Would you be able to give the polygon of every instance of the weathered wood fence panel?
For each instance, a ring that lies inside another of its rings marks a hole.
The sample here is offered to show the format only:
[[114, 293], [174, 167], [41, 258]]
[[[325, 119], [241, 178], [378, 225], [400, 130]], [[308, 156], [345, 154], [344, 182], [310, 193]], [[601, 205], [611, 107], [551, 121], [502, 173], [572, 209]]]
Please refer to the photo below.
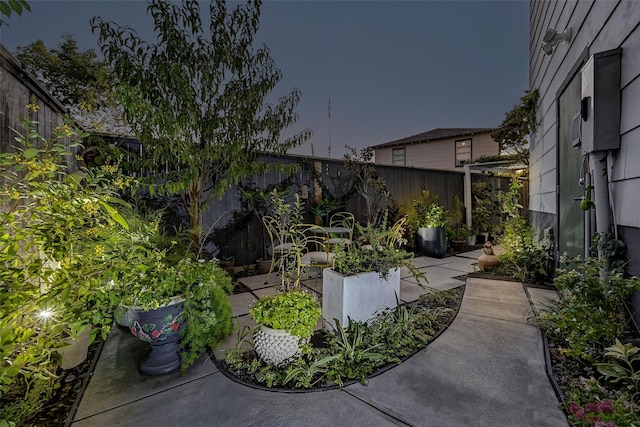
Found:
[[[0, 45], [0, 152], [8, 152], [13, 151], [16, 134], [13, 129], [21, 131], [20, 124], [23, 118], [27, 118], [38, 123], [37, 128], [38, 132], [47, 139], [51, 137], [54, 129], [61, 121], [62, 115], [66, 113], [65, 108], [41, 85], [28, 73], [21, 67], [19, 62], [5, 48]], [[76, 170], [77, 166], [73, 156], [67, 156], [67, 166], [71, 172]], [[37, 111], [30, 111], [26, 106], [31, 103], [35, 103], [38, 107]]]

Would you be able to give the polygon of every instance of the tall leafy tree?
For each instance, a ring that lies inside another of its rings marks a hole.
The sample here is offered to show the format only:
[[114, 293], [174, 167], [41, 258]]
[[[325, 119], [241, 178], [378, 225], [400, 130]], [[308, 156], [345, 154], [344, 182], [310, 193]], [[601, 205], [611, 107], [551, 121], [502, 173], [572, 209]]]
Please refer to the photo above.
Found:
[[520, 100], [520, 104], [516, 105], [513, 109], [506, 113], [505, 118], [498, 128], [491, 135], [492, 138], [501, 144], [501, 149], [510, 151], [518, 157], [524, 164], [529, 165], [529, 160], [528, 137], [536, 131], [538, 124], [536, 117], [539, 98], [539, 91], [535, 89], [526, 93]]
[[108, 67], [106, 63], [97, 59], [97, 53], [92, 49], [80, 50], [75, 39], [69, 34], [63, 34], [62, 39], [57, 48], [49, 49], [45, 46], [42, 40], [38, 40], [25, 47], [18, 47], [16, 56], [39, 81], [64, 105], [81, 105], [90, 110], [101, 104], [106, 103], [105, 94], [109, 94], [108, 73]]
[[46, 87], [49, 92], [68, 109], [75, 121], [82, 125], [85, 129], [104, 130], [114, 133], [129, 133], [128, 128], [122, 123], [109, 82], [110, 76], [110, 69], [107, 62], [98, 58], [97, 54], [93, 49], [81, 50], [73, 36], [69, 34], [62, 34], [62, 40], [56, 48], [47, 48], [41, 39], [26, 46], [17, 48], [16, 56], [31, 74]]
[[300, 98], [300, 91], [294, 90], [273, 104], [268, 103], [268, 96], [281, 78], [281, 71], [276, 69], [267, 46], [254, 47], [254, 36], [258, 28], [261, 1], [253, 0], [229, 10], [223, 0], [212, 1], [209, 6], [208, 32], [204, 30], [198, 1], [183, 0], [181, 4], [160, 0], [152, 0], [146, 10], [153, 17], [157, 42], [151, 43], [141, 40], [134, 30], [95, 18], [91, 22], [94, 33], [99, 34], [99, 44], [105, 57], [112, 66], [117, 82], [115, 89], [126, 119], [145, 148], [147, 158], [155, 167], [168, 165], [168, 172], [162, 176], [163, 185], [154, 184], [167, 193], [180, 194], [189, 216], [192, 244], [200, 246], [202, 239], [202, 211], [210, 197], [219, 196], [244, 177], [268, 170], [271, 165], [256, 160], [266, 151], [282, 154], [307, 139], [311, 133], [305, 130], [292, 137], [281, 140], [281, 132], [298, 120], [294, 110]]

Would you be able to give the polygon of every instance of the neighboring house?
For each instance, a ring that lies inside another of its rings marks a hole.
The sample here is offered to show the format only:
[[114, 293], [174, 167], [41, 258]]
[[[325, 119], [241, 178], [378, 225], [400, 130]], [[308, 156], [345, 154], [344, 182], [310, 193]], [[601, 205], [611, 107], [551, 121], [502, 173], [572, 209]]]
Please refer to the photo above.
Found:
[[411, 166], [431, 169], [452, 170], [461, 171], [464, 163], [469, 160], [474, 160], [482, 156], [490, 156], [499, 154], [499, 143], [493, 140], [490, 135], [495, 129], [491, 128], [438, 128], [420, 134], [374, 146], [375, 163], [382, 164]]
[[[532, 221], [539, 232], [553, 230], [555, 254], [583, 255], [587, 253], [591, 238], [595, 233], [608, 230], [615, 232], [627, 244], [627, 256], [631, 259], [626, 270], [632, 274], [640, 274], [640, 113], [640, 1], [530, 1], [530, 89], [539, 89], [540, 101], [537, 115], [540, 125], [531, 140], [530, 175], [530, 208]], [[582, 200], [589, 192], [595, 202], [595, 209], [581, 210]]]

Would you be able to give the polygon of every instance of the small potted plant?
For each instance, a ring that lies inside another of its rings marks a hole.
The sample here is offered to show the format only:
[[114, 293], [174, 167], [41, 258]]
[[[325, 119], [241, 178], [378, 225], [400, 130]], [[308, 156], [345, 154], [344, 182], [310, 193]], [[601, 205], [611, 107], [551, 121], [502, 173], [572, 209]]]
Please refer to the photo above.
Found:
[[446, 226], [448, 222], [446, 209], [441, 205], [437, 203], [437, 197], [430, 194], [427, 190], [423, 190], [422, 195], [414, 201], [413, 206], [414, 213], [413, 218], [413, 222], [417, 232], [417, 246], [420, 251], [428, 256], [437, 257], [441, 257], [446, 254], [447, 244]]
[[313, 294], [301, 291], [299, 285], [300, 257], [307, 238], [299, 232], [302, 219], [302, 204], [299, 195], [295, 193], [293, 203], [287, 203], [282, 195], [274, 191], [271, 195], [271, 201], [273, 205], [273, 218], [277, 222], [280, 235], [286, 236], [286, 240], [294, 243], [294, 250], [282, 255], [278, 262], [278, 268], [281, 282], [280, 293], [262, 298], [250, 309], [250, 314], [261, 327], [253, 333], [254, 346], [260, 358], [268, 363], [279, 365], [285, 364], [299, 353], [299, 345], [310, 337], [321, 314], [320, 306]]
[[382, 308], [395, 308], [398, 302], [400, 289], [400, 268], [406, 267], [419, 282], [426, 279], [424, 274], [415, 267], [411, 261], [412, 255], [400, 248], [406, 241], [403, 237], [403, 218], [390, 227], [386, 225], [386, 211], [380, 226], [369, 225], [365, 227], [357, 225], [359, 237], [350, 245], [340, 245], [334, 248], [334, 266], [323, 270], [323, 317], [328, 324], [337, 327], [334, 318], [342, 325], [349, 325], [349, 318], [358, 321], [366, 321], [375, 316], [376, 312]]
[[462, 251], [466, 248], [467, 240], [470, 234], [470, 232], [464, 224], [460, 223], [455, 225], [448, 228], [447, 233], [451, 241], [451, 246], [454, 251], [458, 252]]
[[470, 231], [467, 226], [463, 222], [464, 203], [456, 196], [454, 199], [454, 208], [449, 213], [447, 232], [447, 236], [451, 243], [451, 248], [457, 252], [463, 251], [466, 247], [468, 237], [469, 239]]
[[263, 361], [277, 365], [286, 364], [290, 359], [300, 354], [300, 344], [308, 341], [322, 313], [319, 303], [313, 294], [298, 289], [281, 292], [277, 294], [261, 298], [250, 308], [250, 313], [253, 318], [260, 326], [253, 337], [254, 348]]

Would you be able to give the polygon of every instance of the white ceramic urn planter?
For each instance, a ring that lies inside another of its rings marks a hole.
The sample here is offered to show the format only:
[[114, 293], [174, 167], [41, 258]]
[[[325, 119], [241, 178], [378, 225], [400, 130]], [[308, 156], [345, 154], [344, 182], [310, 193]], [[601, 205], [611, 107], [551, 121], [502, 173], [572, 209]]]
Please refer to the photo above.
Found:
[[254, 348], [261, 359], [265, 362], [279, 366], [300, 354], [300, 337], [293, 335], [286, 331], [277, 329], [270, 328], [261, 324], [259, 328], [254, 332], [253, 337]]
[[375, 272], [360, 273], [355, 276], [344, 276], [330, 269], [324, 268], [323, 275], [322, 316], [327, 326], [335, 328], [334, 318], [338, 320], [342, 326], [346, 326], [349, 318], [358, 321], [366, 321], [374, 317], [379, 310], [387, 308], [396, 308], [400, 293], [400, 268], [390, 270], [387, 280], [382, 279], [379, 273]]

